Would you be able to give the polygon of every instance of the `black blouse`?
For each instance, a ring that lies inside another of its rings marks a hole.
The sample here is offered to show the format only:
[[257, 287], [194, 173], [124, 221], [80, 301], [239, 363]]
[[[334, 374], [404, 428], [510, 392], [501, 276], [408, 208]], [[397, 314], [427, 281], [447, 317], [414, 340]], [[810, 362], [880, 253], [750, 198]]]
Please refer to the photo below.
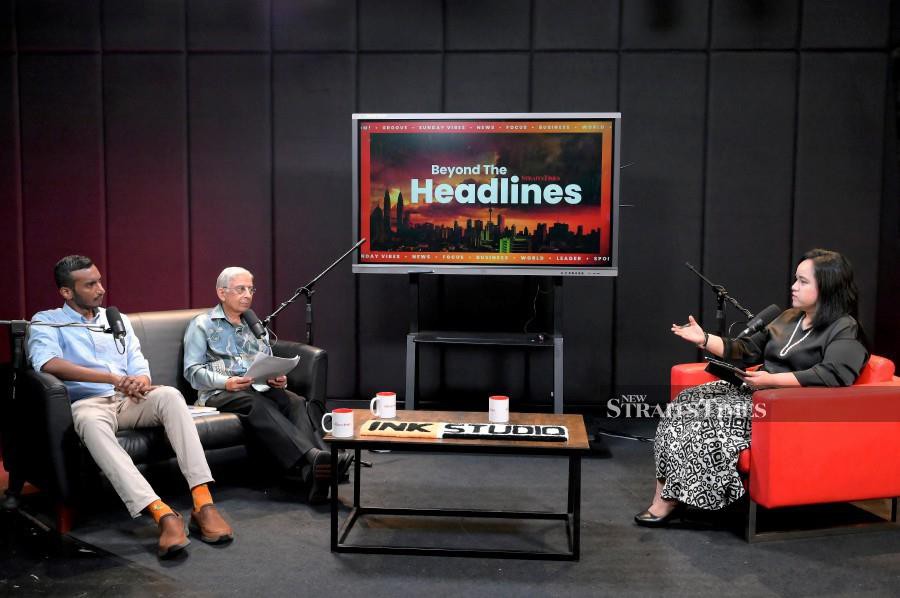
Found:
[[[763, 369], [770, 373], [793, 372], [802, 386], [848, 386], [853, 384], [869, 357], [868, 352], [858, 338], [858, 324], [852, 316], [844, 315], [823, 329], [805, 329], [797, 323], [803, 320], [804, 314], [800, 309], [788, 309], [781, 314], [763, 330], [746, 338], [724, 339], [724, 357], [742, 361], [747, 365], [764, 364]], [[790, 349], [783, 351], [790, 343]]]

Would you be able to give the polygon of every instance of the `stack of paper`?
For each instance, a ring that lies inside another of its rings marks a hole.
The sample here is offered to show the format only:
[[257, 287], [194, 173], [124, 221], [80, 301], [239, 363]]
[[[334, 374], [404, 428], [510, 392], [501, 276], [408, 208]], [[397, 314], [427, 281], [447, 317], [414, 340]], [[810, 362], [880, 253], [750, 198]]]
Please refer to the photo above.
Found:
[[219, 412], [216, 408], [212, 407], [203, 406], [195, 405], [189, 405], [188, 408], [190, 413], [192, 417], [201, 417], [214, 414]]

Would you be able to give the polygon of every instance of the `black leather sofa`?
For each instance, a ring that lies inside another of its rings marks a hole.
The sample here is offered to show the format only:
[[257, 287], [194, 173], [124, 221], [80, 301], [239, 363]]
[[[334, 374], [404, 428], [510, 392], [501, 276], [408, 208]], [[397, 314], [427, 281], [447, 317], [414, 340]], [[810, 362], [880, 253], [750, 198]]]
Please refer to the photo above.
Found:
[[[65, 386], [54, 376], [27, 368], [18, 375], [16, 395], [4, 411], [11, 419], [5, 427], [7, 436], [5, 461], [10, 474], [10, 493], [15, 495], [26, 481], [52, 496], [56, 505], [56, 526], [62, 534], [71, 528], [73, 512], [98, 470], [74, 431], [69, 398]], [[173, 386], [179, 389], [190, 404], [196, 400], [196, 393], [182, 377], [183, 335], [190, 320], [208, 309], [201, 309], [135, 313], [129, 315], [145, 356], [149, 360], [153, 383]], [[276, 355], [286, 357], [301, 356], [299, 364], [288, 376], [290, 390], [308, 398], [312, 417], [321, 417], [325, 410], [327, 366], [327, 353], [322, 349], [300, 343], [280, 339], [272, 346]], [[201, 442], [211, 462], [218, 453], [244, 449], [245, 439], [241, 425], [236, 415], [220, 413], [195, 419]], [[175, 458], [161, 427], [120, 431], [116, 434], [119, 441], [140, 468]]]

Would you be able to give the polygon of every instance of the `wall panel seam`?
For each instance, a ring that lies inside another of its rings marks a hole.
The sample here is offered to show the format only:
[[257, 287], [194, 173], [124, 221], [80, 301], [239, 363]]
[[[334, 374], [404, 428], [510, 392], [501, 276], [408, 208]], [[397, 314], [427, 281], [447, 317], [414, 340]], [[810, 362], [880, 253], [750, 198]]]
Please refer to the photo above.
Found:
[[[186, 207], [185, 230], [185, 242], [184, 249], [186, 253], [187, 299], [189, 307], [194, 307], [193, 282], [193, 257], [192, 228], [192, 170], [191, 147], [192, 143], [191, 128], [191, 114], [190, 103], [191, 95], [190, 80], [191, 64], [189, 52], [185, 51], [184, 56], [184, 87], [185, 91], [184, 100], [185, 130], [185, 200]], [[189, 48], [190, 38], [188, 2], [184, 1], [184, 46], [186, 50]]]
[[[104, 2], [100, 0], [99, 5], [99, 43], [100, 51], [98, 55], [99, 80], [100, 126], [100, 142], [101, 146], [99, 159], [100, 179], [100, 190], [102, 197], [103, 212], [101, 216], [104, 233], [103, 246], [105, 270], [115, 275], [111, 268], [109, 240], [110, 233], [109, 224], [110, 200], [106, 172], [107, 150], [107, 122], [106, 99], [106, 82], [105, 59], [103, 50], [105, 46], [103, 10]], [[110, 304], [111, 299], [115, 299], [115, 287], [111, 294], [107, 288], [107, 294], [112, 298], [107, 300], [107, 305]]]
[[12, 56], [13, 80], [14, 90], [11, 95], [13, 103], [14, 133], [14, 153], [18, 162], [14, 166], [14, 195], [16, 203], [16, 214], [17, 244], [18, 255], [16, 276], [19, 283], [18, 299], [19, 303], [19, 317], [28, 318], [27, 305], [25, 266], [25, 236], [24, 213], [25, 209], [23, 191], [23, 164], [21, 103], [20, 56], [18, 49], [16, 2], [12, 3], [12, 28], [14, 55]]
[[[699, 251], [700, 271], [704, 271], [706, 267], [706, 235], [708, 220], [708, 192], [709, 180], [708, 176], [710, 121], [712, 37], [712, 26], [714, 14], [713, 2], [709, 1], [707, 5], [707, 25], [706, 54], [704, 80], [705, 84], [703, 131], [703, 147], [701, 161], [701, 179], [703, 183], [701, 188], [700, 207], [701, 214], [699, 239], [700, 243]], [[699, 313], [703, 313], [703, 298], [705, 290], [703, 282], [697, 281], [698, 299], [697, 309]], [[698, 359], [702, 354], [702, 350], [697, 351]]]
[[269, 177], [270, 181], [270, 276], [269, 284], [270, 288], [271, 305], [266, 308], [269, 312], [279, 302], [276, 296], [277, 252], [276, 185], [275, 177], [276, 173], [275, 128], [275, 91], [274, 16], [274, 2], [269, 0], [269, 121], [270, 129], [269, 133], [270, 169]]

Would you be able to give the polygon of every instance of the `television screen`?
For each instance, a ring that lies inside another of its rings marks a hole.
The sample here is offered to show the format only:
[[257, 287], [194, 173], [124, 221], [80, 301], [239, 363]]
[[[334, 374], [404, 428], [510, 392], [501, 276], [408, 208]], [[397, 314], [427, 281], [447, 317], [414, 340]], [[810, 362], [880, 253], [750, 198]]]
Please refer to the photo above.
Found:
[[354, 256], [353, 272], [569, 275], [616, 275], [620, 125], [619, 113], [561, 113], [553, 114], [353, 114], [354, 237], [367, 239]]

